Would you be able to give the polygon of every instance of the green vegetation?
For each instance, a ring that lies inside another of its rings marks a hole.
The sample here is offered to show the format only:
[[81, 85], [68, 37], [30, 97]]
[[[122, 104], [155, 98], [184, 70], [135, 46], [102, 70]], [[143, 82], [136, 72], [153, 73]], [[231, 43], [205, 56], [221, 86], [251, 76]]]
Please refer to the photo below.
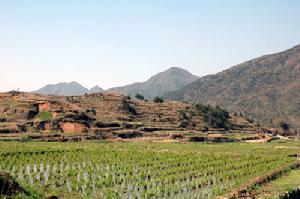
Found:
[[130, 113], [134, 115], [137, 114], [136, 109], [135, 111], [134, 107], [132, 107], [129, 103], [127, 99], [123, 99], [121, 102], [121, 106], [123, 110], [128, 111], [126, 112]]
[[193, 125], [191, 120], [192, 118], [193, 112], [188, 110], [181, 110], [179, 111], [180, 117], [180, 125], [178, 125], [182, 128], [187, 128], [188, 126]]
[[288, 131], [290, 129], [290, 125], [286, 122], [280, 122], [280, 126], [284, 131]]
[[300, 190], [300, 170], [293, 170], [291, 171], [285, 175], [265, 185], [259, 188], [258, 189], [256, 195], [258, 195], [257, 199], [258, 198], [271, 198], [273, 199], [280, 198], [279, 196], [283, 193], [291, 192], [292, 191], [298, 189]]
[[156, 103], [163, 103], [164, 101], [162, 97], [157, 97], [159, 96], [156, 97], [152, 100]]
[[52, 118], [52, 114], [49, 112], [39, 112], [37, 116], [36, 114], [36, 118], [38, 118], [44, 121], [50, 121]]
[[126, 100], [131, 100], [131, 96], [128, 95], [126, 96], [125, 97]]
[[210, 106], [211, 105], [196, 104], [195, 106], [198, 113], [199, 114], [203, 117], [204, 121], [208, 123], [210, 125], [215, 128], [223, 128], [227, 131], [230, 127], [230, 122], [228, 121], [229, 117], [230, 117], [228, 112], [218, 106], [214, 107]]
[[[295, 92], [294, 88], [295, 82], [299, 83], [300, 75], [294, 63], [299, 63], [300, 45], [294, 48], [278, 53], [247, 61], [231, 68], [225, 72], [219, 73], [209, 76], [202, 77], [185, 86], [180, 89], [168, 93], [164, 95], [164, 99], [170, 99], [183, 101], [208, 103], [221, 105], [224, 108], [238, 111], [260, 123], [265, 124], [272, 118], [276, 121], [281, 120], [289, 123], [291, 127], [299, 131], [300, 123], [299, 117], [300, 113], [299, 105], [300, 91]], [[284, 84], [278, 82], [278, 80], [284, 80]], [[272, 127], [278, 127], [276, 122]]]
[[280, 124], [279, 125], [282, 130], [284, 135], [290, 135], [291, 133], [290, 128], [290, 124], [286, 122], [280, 122]]
[[143, 100], [145, 99], [143, 95], [139, 93], [138, 92], [135, 96], [136, 99]]
[[96, 115], [97, 114], [95, 109], [86, 109], [86, 111], [84, 112], [89, 113], [93, 113], [91, 114]]
[[18, 180], [24, 186], [48, 195], [52, 194], [57, 196], [78, 195], [85, 198], [178, 198], [194, 198], [198, 196], [205, 198], [212, 198], [225, 193], [257, 176], [260, 176], [272, 170], [295, 162], [296, 158], [291, 155], [299, 152], [300, 142], [259, 144], [236, 143], [218, 144], [205, 144], [191, 143], [187, 144], [147, 143], [110, 143], [104, 142], [60, 143], [29, 143], [0, 142], [0, 170], [8, 172]]

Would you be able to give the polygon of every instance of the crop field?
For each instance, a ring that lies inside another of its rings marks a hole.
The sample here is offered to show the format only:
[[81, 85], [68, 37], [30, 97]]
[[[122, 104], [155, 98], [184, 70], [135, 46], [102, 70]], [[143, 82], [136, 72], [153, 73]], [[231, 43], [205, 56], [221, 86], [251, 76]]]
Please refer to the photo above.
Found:
[[204, 143], [147, 143], [143, 142], [131, 143], [87, 142], [75, 143], [54, 143], [30, 142], [26, 143], [6, 142], [0, 142], [0, 171], [9, 172], [24, 187], [41, 193], [45, 195], [56, 195], [62, 198], [213, 198], [222, 195], [247, 182], [252, 178], [261, 176], [277, 168], [294, 163], [298, 159], [292, 154], [299, 154], [300, 142], [274, 143], [261, 144], [241, 143], [212, 144]]
[[257, 191], [256, 196], [257, 194], [257, 198], [261, 199], [266, 198], [279, 199], [280, 194], [288, 192], [291, 192], [292, 190], [299, 189], [300, 191], [300, 170], [294, 170], [278, 179], [274, 180], [273, 182], [269, 183], [264, 186], [259, 188]]

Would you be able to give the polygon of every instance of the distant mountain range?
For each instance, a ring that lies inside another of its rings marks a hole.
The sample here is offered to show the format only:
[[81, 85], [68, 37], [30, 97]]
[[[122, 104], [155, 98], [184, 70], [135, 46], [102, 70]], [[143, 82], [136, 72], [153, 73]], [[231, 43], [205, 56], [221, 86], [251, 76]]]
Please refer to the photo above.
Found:
[[219, 105], [233, 112], [241, 113], [257, 122], [268, 123], [273, 126], [277, 125], [281, 122], [288, 122], [292, 128], [300, 131], [300, 45], [279, 53], [264, 56], [248, 61], [216, 74], [198, 78], [184, 69], [172, 67], [165, 71], [155, 75], [145, 82], [136, 83], [121, 87], [112, 88], [105, 91], [99, 87], [95, 87], [90, 90], [75, 82], [67, 83], [61, 83], [53, 85], [48, 85], [34, 92], [49, 95], [82, 95], [86, 93], [107, 92], [118, 92], [133, 96], [137, 93], [143, 94], [146, 98], [151, 99], [157, 96], [162, 96], [166, 99], [178, 100], [192, 102], [200, 102], [206, 104]]
[[164, 71], [153, 76], [148, 80], [144, 82], [136, 83], [121, 87], [112, 88], [107, 91], [112, 92], [118, 92], [133, 96], [137, 93], [139, 93], [145, 96], [146, 98], [151, 99], [157, 96], [161, 96], [169, 92], [177, 90], [198, 79], [198, 77], [185, 70], [181, 68], [173, 67], [172, 67]]
[[90, 89], [88, 89], [84, 87], [78, 83], [73, 81], [74, 82], [66, 83], [50, 84], [43, 87], [35, 91], [32, 92], [45, 95], [70, 96], [76, 96], [83, 95], [86, 93], [90, 94], [93, 93], [103, 92], [103, 89], [97, 86], [94, 87]]
[[178, 90], [164, 95], [164, 98], [169, 99], [193, 102], [201, 102], [206, 104], [219, 105], [232, 111], [243, 113], [259, 122], [270, 123], [274, 123], [278, 124], [281, 120], [290, 123], [294, 129], [300, 130], [300, 44], [288, 50], [278, 53], [264, 56], [242, 63], [222, 72], [212, 75], [205, 76]]
[[[143, 94], [146, 98], [151, 99], [157, 96], [161, 96], [169, 92], [179, 89], [196, 80], [198, 77], [185, 70], [181, 68], [172, 67], [165, 71], [155, 75], [145, 82], [136, 83], [128, 85], [123, 87], [118, 87], [109, 89], [105, 92], [119, 92], [124, 94], [133, 96], [138, 93]], [[104, 92], [103, 88], [96, 86], [90, 89], [88, 89], [76, 82], [72, 82], [68, 83], [62, 83], [47, 85], [33, 92], [36, 93], [45, 95], [49, 95], [72, 96], [81, 95], [93, 93]]]

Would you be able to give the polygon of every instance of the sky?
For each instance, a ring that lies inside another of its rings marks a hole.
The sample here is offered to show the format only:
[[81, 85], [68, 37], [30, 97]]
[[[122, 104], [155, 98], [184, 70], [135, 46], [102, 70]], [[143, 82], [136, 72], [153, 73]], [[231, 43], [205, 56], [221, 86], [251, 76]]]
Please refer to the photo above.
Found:
[[33, 0], [0, 0], [0, 91], [16, 90], [29, 91], [35, 90], [47, 84], [76, 81], [88, 88], [97, 85], [105, 89], [109, 88], [147, 80], [149, 77], [170, 67], [180, 67], [186, 69], [196, 75], [201, 76], [218, 72], [240, 63], [256, 57], [285, 50], [294, 46], [300, 44], [300, 0], [168, 0], [53, 0], [49, 1]]

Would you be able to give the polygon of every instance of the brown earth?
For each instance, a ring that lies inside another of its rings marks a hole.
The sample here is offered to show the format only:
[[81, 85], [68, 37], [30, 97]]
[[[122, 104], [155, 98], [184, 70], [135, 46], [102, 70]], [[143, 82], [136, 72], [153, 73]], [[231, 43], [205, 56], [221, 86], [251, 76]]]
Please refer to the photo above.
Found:
[[[223, 134], [234, 133], [257, 135], [264, 132], [262, 128], [259, 128], [245, 118], [238, 116], [230, 115], [230, 121], [232, 128], [228, 130], [211, 128], [200, 115], [194, 115], [190, 116], [188, 123], [183, 126], [182, 111], [188, 112], [195, 109], [193, 105], [186, 103], [174, 101], [168, 101], [161, 103], [157, 103], [134, 99], [129, 99], [124, 95], [117, 93], [100, 93], [81, 96], [45, 96], [29, 93], [8, 92], [10, 93], [0, 93], [0, 137], [7, 139], [11, 134], [14, 139], [19, 133], [20, 136], [35, 133], [39, 133], [49, 138], [49, 133], [68, 137], [72, 135], [81, 136], [87, 136], [87, 139], [100, 138], [119, 138], [123, 139], [145, 137], [158, 137], [164, 140], [181, 139], [186, 140], [191, 136], [208, 135], [212, 138], [223, 140], [215, 137], [223, 138]], [[128, 104], [126, 109], [124, 102]]]

